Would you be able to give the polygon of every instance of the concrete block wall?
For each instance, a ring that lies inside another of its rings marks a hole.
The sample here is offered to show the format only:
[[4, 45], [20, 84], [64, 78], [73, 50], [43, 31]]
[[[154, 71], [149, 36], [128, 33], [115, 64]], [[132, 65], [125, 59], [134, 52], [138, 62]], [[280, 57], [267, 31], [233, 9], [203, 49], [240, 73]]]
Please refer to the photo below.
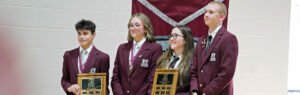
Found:
[[[111, 71], [112, 71], [117, 48], [122, 43], [126, 42], [127, 32], [127, 23], [131, 13], [131, 0], [0, 0], [0, 32], [5, 34], [12, 44], [11, 47], [12, 51], [18, 54], [16, 61], [16, 69], [20, 76], [21, 88], [24, 94], [22, 95], [65, 95], [60, 85], [60, 80], [62, 73], [62, 64], [64, 51], [72, 49], [78, 46], [76, 30], [74, 28], [74, 24], [82, 18], [91, 20], [95, 22], [97, 26], [96, 33], [96, 37], [94, 43], [96, 47], [110, 55]], [[230, 31], [237, 35], [240, 49], [236, 73], [234, 78], [235, 90], [235, 95], [286, 95], [287, 76], [288, 42], [290, 1], [284, 0], [265, 0], [261, 1], [245, 0], [231, 0], [230, 2], [228, 27]]]
[[236, 95], [287, 95], [287, 82], [288, 60], [288, 49], [290, 10], [290, 0], [230, 0], [229, 16], [229, 20], [228, 27], [230, 31], [237, 35], [239, 42], [239, 55], [237, 67], [234, 79], [234, 90]]

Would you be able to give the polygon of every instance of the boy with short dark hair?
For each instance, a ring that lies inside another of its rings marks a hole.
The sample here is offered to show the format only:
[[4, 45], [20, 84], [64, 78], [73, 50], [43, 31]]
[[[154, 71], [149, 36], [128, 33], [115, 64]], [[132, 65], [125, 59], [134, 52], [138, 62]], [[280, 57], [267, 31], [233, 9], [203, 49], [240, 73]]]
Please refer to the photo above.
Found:
[[107, 81], [106, 83], [107, 95], [109, 94], [108, 88], [109, 70], [109, 56], [105, 53], [97, 49], [93, 44], [93, 40], [96, 34], [95, 32], [96, 26], [92, 21], [83, 19], [76, 24], [75, 27], [77, 31], [78, 36], [78, 41], [80, 45], [79, 47], [69, 51], [66, 51], [64, 55], [63, 68], [62, 70], [63, 74], [61, 80], [61, 84], [63, 88], [67, 95], [79, 95], [80, 93], [80, 88], [78, 84], [77, 83], [77, 74], [84, 73], [106, 73], [106, 77]]

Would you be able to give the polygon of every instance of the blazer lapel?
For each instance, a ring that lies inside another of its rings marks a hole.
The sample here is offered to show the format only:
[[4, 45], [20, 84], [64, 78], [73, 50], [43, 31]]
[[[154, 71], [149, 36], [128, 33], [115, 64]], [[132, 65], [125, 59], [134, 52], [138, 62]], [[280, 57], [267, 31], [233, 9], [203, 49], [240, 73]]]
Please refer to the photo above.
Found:
[[226, 28], [222, 27], [218, 32], [214, 38], [212, 43], [209, 48], [207, 52], [205, 53], [202, 61], [204, 61], [201, 63], [205, 63], [205, 61], [207, 61], [211, 53], [216, 45], [220, 40], [222, 36], [224, 31], [226, 31], [224, 29]]
[[[201, 47], [200, 51], [200, 55], [198, 56], [201, 56], [196, 58], [200, 58], [199, 59], [201, 63], [200, 66], [201, 64], [200, 68], [201, 67], [203, 66], [203, 62], [206, 51], [206, 44], [207, 38], [206, 40], [207, 36], [208, 35], [204, 36], [201, 43], [197, 43], [197, 44], [201, 44], [200, 47]], [[199, 41], [201, 41], [200, 38]]]
[[142, 57], [147, 51], [148, 53], [149, 47], [148, 45], [150, 44], [146, 41], [142, 46], [138, 53], [136, 55], [137, 57], [134, 61], [133, 66], [132, 70], [133, 68], [132, 72], [134, 72], [135, 68], [139, 66], [140, 64], [141, 66]]
[[83, 69], [84, 73], [89, 73], [90, 69], [96, 64], [97, 58], [96, 60], [96, 55], [98, 55], [98, 51], [97, 53], [95, 46], [94, 48], [94, 45], [87, 59], [85, 64], [84, 65], [84, 71]]
[[202, 57], [200, 58], [203, 58], [203, 55], [204, 57], [207, 52], [206, 49], [207, 39], [207, 35], [202, 39], [204, 40], [200, 43], [202, 44], [201, 47], [201, 55]]
[[123, 58], [125, 62], [124, 63], [126, 64], [122, 64], [126, 69], [127, 67], [126, 71], [129, 76], [129, 56], [130, 50], [132, 46], [133, 42], [131, 40], [131, 42], [125, 45], [123, 49], [124, 53]]
[[79, 48], [77, 48], [73, 53], [71, 56], [72, 56], [71, 61], [72, 59], [72, 64], [76, 75], [77, 74], [79, 73], [78, 68], [78, 58], [79, 52]]

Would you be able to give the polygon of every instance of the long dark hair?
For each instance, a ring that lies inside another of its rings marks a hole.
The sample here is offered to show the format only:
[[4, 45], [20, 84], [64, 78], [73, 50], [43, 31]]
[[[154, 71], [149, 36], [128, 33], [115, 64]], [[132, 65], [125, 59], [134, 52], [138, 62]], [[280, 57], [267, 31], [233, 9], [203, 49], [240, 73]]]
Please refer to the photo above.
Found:
[[[176, 28], [180, 30], [183, 35], [184, 40], [185, 42], [184, 49], [181, 62], [180, 63], [178, 66], [179, 70], [178, 84], [178, 88], [181, 87], [185, 87], [189, 86], [190, 76], [190, 68], [192, 61], [194, 53], [194, 46], [193, 37], [191, 29], [187, 26], [183, 25], [178, 25], [173, 28], [173, 29]], [[158, 67], [156, 68], [168, 68], [170, 64], [170, 59], [173, 55], [173, 53], [174, 51], [169, 47], [165, 53], [158, 59], [157, 64], [158, 62]]]

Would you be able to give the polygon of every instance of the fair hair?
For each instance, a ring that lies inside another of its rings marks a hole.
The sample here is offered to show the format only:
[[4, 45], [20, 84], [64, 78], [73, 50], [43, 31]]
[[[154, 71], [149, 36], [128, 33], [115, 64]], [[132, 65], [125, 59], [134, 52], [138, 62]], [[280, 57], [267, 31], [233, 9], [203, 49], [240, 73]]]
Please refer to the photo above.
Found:
[[[154, 33], [150, 20], [145, 14], [141, 13], [137, 13], [133, 15], [132, 15], [128, 23], [128, 28], [129, 28], [130, 27], [130, 23], [132, 19], [136, 17], [137, 18], [140, 20], [141, 20], [142, 24], [143, 24], [145, 33], [145, 37], [148, 42], [155, 42], [154, 35]], [[128, 36], [127, 38], [128, 42], [130, 42], [134, 40], [134, 39], [130, 33], [130, 30], [128, 29]]]
[[216, 1], [213, 1], [207, 4], [208, 5], [213, 5], [218, 6], [218, 10], [219, 14], [224, 14], [224, 19], [226, 17], [227, 13], [227, 9], [224, 3]]

